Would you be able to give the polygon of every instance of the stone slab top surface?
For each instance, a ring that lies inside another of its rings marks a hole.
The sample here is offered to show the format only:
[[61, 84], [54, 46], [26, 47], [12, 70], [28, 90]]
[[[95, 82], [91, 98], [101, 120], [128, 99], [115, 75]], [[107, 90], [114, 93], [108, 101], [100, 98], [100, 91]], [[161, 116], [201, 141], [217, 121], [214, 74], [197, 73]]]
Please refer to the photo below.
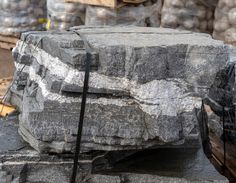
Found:
[[[58, 32], [53, 31], [37, 32], [38, 31], [24, 33], [21, 39], [23, 40], [27, 37], [46, 37], [55, 41], [59, 42], [63, 42], [66, 40], [71, 42], [73, 40], [74, 42], [81, 41], [80, 37], [73, 32], [74, 31], [78, 32], [83, 35], [84, 35], [90, 44], [95, 44], [112, 46], [116, 46], [120, 45], [125, 46], [138, 47], [170, 45], [186, 44], [194, 46], [194, 45], [203, 46], [216, 46], [223, 45], [222, 41], [212, 39], [210, 35], [206, 34], [199, 33], [195, 33], [188, 31], [168, 29], [169, 28], [160, 28], [138, 27], [90, 27], [80, 26], [78, 27], [74, 27], [69, 31], [62, 31]], [[70, 47], [76, 47], [75, 45]]]
[[213, 40], [210, 35], [206, 34], [195, 33], [188, 31], [168, 29], [169, 28], [160, 28], [138, 27], [75, 27], [71, 29], [77, 31], [87, 36], [89, 41], [99, 42], [100, 44], [104, 44], [112, 46], [113, 44], [114, 46], [121, 45], [125, 45], [135, 47], [151, 46], [172, 45], [180, 44], [197, 45], [203, 45], [201, 46], [210, 45], [219, 45], [223, 43], [221, 41]]

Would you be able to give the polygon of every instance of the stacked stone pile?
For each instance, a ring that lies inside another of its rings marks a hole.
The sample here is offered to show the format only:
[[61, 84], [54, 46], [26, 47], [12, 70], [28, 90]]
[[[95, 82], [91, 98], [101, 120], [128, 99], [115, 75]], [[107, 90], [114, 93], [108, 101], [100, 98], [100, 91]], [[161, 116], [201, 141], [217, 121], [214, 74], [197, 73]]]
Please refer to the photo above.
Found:
[[175, 28], [194, 31], [195, 32], [202, 32], [209, 33], [211, 34], [213, 29], [214, 11], [217, 0], [206, 1], [198, 0], [165, 0], [163, 5], [161, 21], [161, 27]]
[[95, 6], [88, 6], [86, 12], [86, 20], [85, 25], [90, 26], [101, 26], [108, 25], [112, 26], [117, 25], [131, 25], [149, 27], [159, 27], [160, 25], [161, 14], [162, 2], [161, 0], [148, 0], [143, 3], [137, 4], [130, 4], [121, 8], [115, 9], [108, 8]]
[[[24, 140], [39, 152], [47, 153], [52, 152], [60, 153], [73, 152], [76, 139], [84, 77], [86, 57], [85, 41], [92, 47], [92, 58], [86, 109], [82, 140], [81, 162], [86, 155], [103, 153], [108, 161], [101, 160], [95, 163], [96, 158], [89, 159], [93, 170], [97, 168], [96, 164], [101, 170], [101, 163], [108, 164], [114, 160], [121, 159], [138, 150], [153, 148], [158, 149], [157, 171], [147, 173], [145, 168], [138, 174], [128, 174], [133, 171], [127, 166], [121, 168], [122, 172], [115, 174], [96, 172], [98, 175], [90, 175], [91, 171], [87, 172], [86, 176], [82, 175], [77, 176], [83, 179], [79, 182], [122, 182], [126, 180], [130, 182], [153, 182], [158, 181], [175, 182], [227, 182], [225, 178], [219, 175], [204, 155], [201, 143], [201, 135], [196, 115], [197, 111], [201, 106], [201, 101], [214, 81], [216, 74], [226, 63], [229, 59], [229, 48], [220, 41], [213, 40], [209, 35], [168, 29], [137, 27], [105, 27], [101, 28], [75, 27], [71, 31], [57, 32], [31, 32], [23, 34], [13, 51], [13, 55], [17, 66], [15, 81], [11, 89], [11, 102], [17, 105], [22, 110], [19, 119], [19, 131]], [[50, 167], [45, 164], [43, 169], [37, 161], [37, 168], [29, 169], [27, 180], [35, 180], [45, 182], [56, 182], [59, 178], [62, 183], [69, 179], [72, 159], [67, 159], [71, 162], [61, 170], [61, 164], [52, 169], [51, 174], [59, 175], [49, 181], [43, 176]], [[5, 171], [12, 172], [13, 162], [8, 163], [8, 159], [1, 162]], [[81, 36], [76, 35], [73, 31], [78, 31]], [[107, 153], [111, 153], [108, 159]]]
[[73, 26], [83, 25], [85, 20], [85, 5], [78, 3], [68, 3], [63, 0], [47, 0], [48, 21], [48, 25], [47, 28], [51, 30], [65, 30]]
[[236, 1], [232, 0], [224, 1], [226, 0], [219, 0], [219, 2], [215, 11], [214, 29], [213, 36], [215, 39], [219, 39], [224, 41], [228, 43], [232, 43], [235, 44], [236, 40]]
[[[216, 71], [224, 65], [228, 59], [228, 48], [220, 42], [212, 40], [210, 36], [181, 31], [175, 31], [167, 29], [143, 28], [107, 28], [94, 29], [84, 28], [79, 28], [93, 48], [92, 69], [89, 85], [89, 94], [87, 104], [82, 147], [84, 151], [93, 150], [120, 150], [141, 149], [168, 144], [174, 145], [186, 143], [197, 144], [199, 140], [197, 122], [195, 118], [195, 108], [199, 108], [201, 104], [201, 98], [214, 79]], [[12, 90], [20, 91], [24, 90], [23, 99], [12, 97], [12, 101], [16, 101], [22, 112], [20, 118], [20, 132], [24, 138], [28, 142], [39, 151], [54, 151], [59, 152], [72, 151], [76, 133], [76, 129], [79, 118], [80, 105], [84, 74], [84, 64], [86, 60], [86, 53], [83, 42], [78, 35], [72, 32], [49, 33], [45, 32], [33, 32], [24, 35], [13, 51], [14, 57], [19, 68], [16, 80]]]
[[34, 1], [36, 0], [14, 0], [12, 1], [0, 1], [0, 34], [10, 36], [17, 36], [17, 37], [23, 32], [25, 32], [35, 30], [43, 30], [44, 27], [43, 24], [45, 22], [46, 16], [46, 0]]

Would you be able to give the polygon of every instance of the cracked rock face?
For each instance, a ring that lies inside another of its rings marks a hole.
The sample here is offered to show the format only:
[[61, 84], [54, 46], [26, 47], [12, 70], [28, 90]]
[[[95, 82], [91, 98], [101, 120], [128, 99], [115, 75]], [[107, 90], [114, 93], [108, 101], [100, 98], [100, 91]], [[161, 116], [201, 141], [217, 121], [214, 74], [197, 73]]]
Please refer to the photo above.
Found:
[[133, 183], [145, 183], [163, 182], [170, 183], [174, 182], [177, 183], [212, 183], [210, 182], [217, 183], [226, 183], [229, 181], [223, 180], [207, 181], [203, 180], [190, 180], [183, 178], [179, 178], [169, 177], [159, 176], [144, 174], [122, 174], [118, 176], [106, 175], [99, 175], [95, 174], [95, 175], [90, 176], [88, 180], [84, 181], [84, 183], [102, 183], [106, 182], [115, 183], [126, 183], [124, 182]]
[[[97, 150], [121, 150], [142, 149], [164, 145], [172, 145], [177, 146], [183, 144], [196, 147], [199, 143], [199, 133], [198, 126], [195, 116], [195, 109], [201, 107], [201, 99], [206, 93], [208, 88], [212, 83], [218, 70], [225, 65], [229, 58], [228, 47], [221, 42], [211, 39], [209, 35], [167, 29], [134, 27], [130, 28], [118, 27], [92, 28], [80, 27], [72, 29], [83, 35], [93, 50], [87, 102], [82, 141], [82, 151]], [[86, 61], [86, 53], [83, 40], [70, 30], [69, 32], [33, 32], [24, 34], [13, 51], [14, 56], [17, 66], [26, 64], [26, 68], [22, 71], [13, 86], [16, 91], [24, 91], [17, 103], [22, 108], [19, 131], [23, 138], [39, 151], [49, 151], [58, 152], [73, 151], [79, 116], [84, 76], [84, 65]]]
[[[208, 110], [208, 118], [209, 128], [212, 133], [217, 136], [222, 138], [223, 132], [223, 115], [224, 117], [225, 138], [227, 138], [227, 141], [231, 141], [232, 143], [236, 143], [236, 135], [235, 112], [235, 62], [233, 59], [233, 61], [229, 63], [218, 72], [214, 82], [211, 86], [208, 94], [204, 100], [204, 101], [208, 106], [209, 107], [210, 105], [210, 110]], [[224, 106], [224, 110], [227, 112], [223, 112], [223, 108]], [[207, 112], [207, 107], [206, 110]]]
[[[188, 148], [182, 147], [176, 148], [169, 147], [140, 151], [114, 151], [110, 152], [106, 151], [95, 151], [88, 153], [80, 153], [79, 166], [77, 177], [77, 183], [103, 183], [107, 182], [136, 183], [160, 182], [171, 183], [175, 182], [194, 183], [213, 183], [228, 183], [227, 179], [220, 175], [206, 157], [201, 149], [197, 148]], [[44, 154], [40, 153], [28, 146], [28, 144], [23, 142], [17, 131], [18, 127], [18, 117], [13, 115], [6, 118], [0, 118], [0, 137], [0, 152], [0, 183], [68, 183], [71, 176], [73, 164], [73, 154], [62, 154], [58, 155], [52, 154]]]

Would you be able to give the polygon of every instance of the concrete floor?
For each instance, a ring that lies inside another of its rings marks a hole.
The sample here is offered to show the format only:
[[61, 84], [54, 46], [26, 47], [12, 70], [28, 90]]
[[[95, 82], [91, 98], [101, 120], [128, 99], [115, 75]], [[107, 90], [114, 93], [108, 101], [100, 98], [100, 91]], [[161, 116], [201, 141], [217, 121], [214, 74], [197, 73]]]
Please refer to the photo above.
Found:
[[2, 49], [0, 49], [0, 79], [3, 78], [4, 78], [8, 77], [13, 76], [14, 71], [15, 69], [13, 61], [13, 58], [10, 50]]

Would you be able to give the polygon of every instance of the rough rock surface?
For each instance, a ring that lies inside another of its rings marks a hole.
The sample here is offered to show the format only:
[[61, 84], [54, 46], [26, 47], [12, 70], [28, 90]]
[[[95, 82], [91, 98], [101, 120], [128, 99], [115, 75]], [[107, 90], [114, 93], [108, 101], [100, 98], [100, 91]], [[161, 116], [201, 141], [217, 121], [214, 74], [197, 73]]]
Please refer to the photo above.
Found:
[[[218, 72], [214, 82], [211, 86], [208, 95], [205, 97], [204, 102], [210, 106], [211, 110], [208, 114], [208, 122], [210, 130], [218, 137], [222, 137], [223, 133], [223, 113], [224, 115], [224, 120], [225, 136], [229, 142], [230, 141], [236, 144], [236, 134], [235, 111], [235, 60], [232, 61], [224, 67]], [[224, 107], [224, 111], [226, 112], [223, 112], [223, 106]]]
[[[131, 152], [95, 152], [88, 154], [81, 154], [79, 162], [80, 167], [78, 173], [78, 183], [99, 182], [103, 183], [116, 181], [121, 182], [159, 182], [164, 181], [168, 183], [173, 183], [173, 181], [184, 182], [220, 182], [224, 183], [229, 182], [217, 172], [200, 150], [188, 148], [176, 148], [162, 148], [160, 149], [143, 151], [136, 155]], [[63, 154], [59, 156], [45, 154], [41, 154], [24, 143], [17, 132], [18, 120], [16, 116], [12, 116], [7, 119], [0, 119], [0, 136], [4, 138], [0, 138], [0, 183], [68, 183], [71, 175], [73, 160], [73, 154]], [[121, 159], [128, 156], [127, 160], [119, 162]], [[110, 168], [112, 164], [115, 165], [111, 170]]]
[[131, 174], [125, 173], [127, 174], [121, 174], [117, 176], [105, 175], [101, 175], [97, 174], [93, 175], [87, 179], [84, 183], [103, 183], [107, 182], [112, 183], [126, 183], [124, 182], [131, 183], [152, 183], [156, 182], [175, 183], [225, 183], [229, 181], [223, 180], [215, 180], [211, 181], [199, 180], [191, 180], [183, 178], [176, 178], [153, 175], [147, 174]]
[[[84, 74], [84, 64], [86, 60], [86, 53], [83, 40], [72, 31], [77, 31], [84, 36], [93, 50], [91, 73], [82, 141], [82, 147], [83, 151], [94, 150], [120, 150], [141, 149], [163, 145], [177, 145], [195, 146], [199, 145], [199, 133], [197, 121], [195, 117], [195, 109], [200, 107], [202, 97], [214, 80], [216, 73], [229, 59], [229, 48], [219, 41], [213, 40], [209, 35], [159, 28], [132, 28], [116, 27], [94, 28], [78, 27], [69, 32], [32, 32], [24, 34], [13, 51], [16, 62], [20, 64], [27, 63], [28, 69], [23, 70], [28, 74], [27, 84], [24, 89], [19, 131], [23, 138], [39, 151], [48, 151], [59, 152], [72, 151], [78, 123]], [[15, 89], [19, 84], [15, 83]]]

